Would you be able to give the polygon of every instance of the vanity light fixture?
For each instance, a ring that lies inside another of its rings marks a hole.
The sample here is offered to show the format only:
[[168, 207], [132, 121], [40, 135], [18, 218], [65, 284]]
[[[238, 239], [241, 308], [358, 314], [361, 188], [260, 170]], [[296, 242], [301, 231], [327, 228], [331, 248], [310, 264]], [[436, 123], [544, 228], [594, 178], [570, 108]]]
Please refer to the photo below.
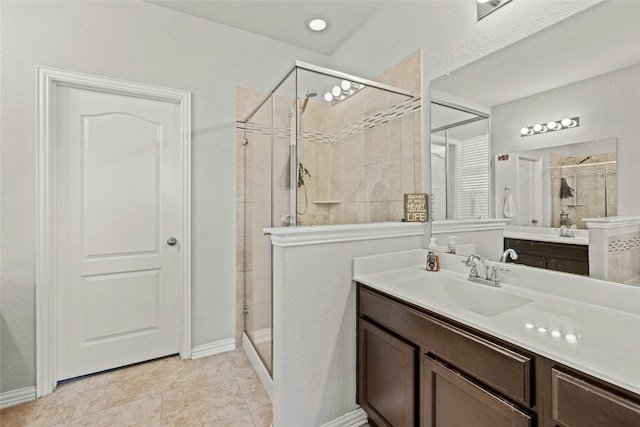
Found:
[[511, 1], [512, 0], [477, 0], [477, 19], [478, 21]]
[[347, 80], [342, 80], [340, 83], [334, 86], [329, 90], [325, 93], [323, 97], [326, 102], [337, 102], [342, 100], [353, 94], [363, 87], [363, 85]]
[[560, 120], [550, 121], [545, 124], [536, 124], [532, 126], [524, 127], [520, 130], [521, 137], [531, 136], [533, 135], [556, 131], [578, 127], [579, 125], [579, 117], [572, 118], [567, 118]]

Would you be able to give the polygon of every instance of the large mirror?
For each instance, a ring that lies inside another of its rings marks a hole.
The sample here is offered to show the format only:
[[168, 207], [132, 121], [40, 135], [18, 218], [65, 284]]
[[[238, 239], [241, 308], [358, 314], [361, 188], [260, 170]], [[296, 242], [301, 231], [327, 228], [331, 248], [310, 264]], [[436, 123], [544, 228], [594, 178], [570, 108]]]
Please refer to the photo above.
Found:
[[431, 82], [431, 175], [434, 219], [509, 218], [512, 227], [569, 228], [585, 229], [584, 218], [640, 214], [638, 198], [640, 148], [640, 8], [637, 2], [620, 2], [601, 3], [508, 47], [451, 72]]

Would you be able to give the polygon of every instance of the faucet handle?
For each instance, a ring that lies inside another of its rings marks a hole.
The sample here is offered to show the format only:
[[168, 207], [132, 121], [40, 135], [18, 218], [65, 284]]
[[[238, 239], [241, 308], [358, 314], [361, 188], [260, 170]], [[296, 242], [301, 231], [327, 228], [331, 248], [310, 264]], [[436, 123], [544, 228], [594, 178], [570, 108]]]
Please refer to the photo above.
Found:
[[489, 280], [491, 280], [495, 282], [499, 282], [498, 273], [498, 271], [510, 271], [509, 269], [501, 267], [496, 266], [492, 266], [491, 269], [491, 275], [489, 276]]

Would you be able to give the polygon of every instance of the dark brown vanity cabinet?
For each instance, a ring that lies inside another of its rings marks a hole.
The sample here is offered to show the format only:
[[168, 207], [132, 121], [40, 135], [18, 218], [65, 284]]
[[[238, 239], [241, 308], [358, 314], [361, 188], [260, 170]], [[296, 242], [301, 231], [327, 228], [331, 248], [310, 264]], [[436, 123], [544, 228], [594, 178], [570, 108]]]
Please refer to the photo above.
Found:
[[372, 425], [382, 426], [461, 427], [640, 427], [640, 396], [583, 374], [565, 366], [433, 313], [358, 284], [358, 402], [368, 414]]
[[551, 372], [552, 386], [552, 416], [554, 423], [559, 426], [604, 427], [612, 426], [619, 427], [640, 427], [640, 404], [636, 401], [623, 397], [578, 376], [552, 368]]
[[559, 243], [538, 241], [509, 238], [504, 238], [504, 249], [514, 249], [518, 255], [518, 259], [512, 262], [520, 264], [552, 270], [588, 276], [589, 272], [588, 245], [579, 245], [568, 243]]

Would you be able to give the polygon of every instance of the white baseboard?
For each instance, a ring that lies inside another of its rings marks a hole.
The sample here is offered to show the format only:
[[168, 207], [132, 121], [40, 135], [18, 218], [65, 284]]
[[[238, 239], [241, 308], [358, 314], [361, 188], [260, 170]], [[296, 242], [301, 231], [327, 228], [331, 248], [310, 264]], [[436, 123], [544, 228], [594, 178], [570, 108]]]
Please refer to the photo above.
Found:
[[235, 338], [229, 338], [222, 340], [218, 341], [193, 347], [192, 350], [192, 359], [196, 359], [234, 350], [236, 347]]
[[26, 387], [19, 389], [6, 392], [0, 393], [0, 409], [32, 401], [36, 400], [36, 389], [35, 385], [30, 387]]
[[358, 427], [367, 424], [368, 420], [367, 414], [361, 407], [355, 410], [348, 413], [329, 422], [322, 425], [321, 427]]
[[272, 340], [272, 330], [269, 326], [269, 328], [265, 328], [253, 331], [252, 334], [253, 338], [253, 342], [257, 344], [267, 342]]
[[264, 366], [257, 353], [246, 334], [247, 333], [243, 333], [242, 347], [244, 351], [257, 374], [270, 400], [273, 402], [273, 382], [271, 377], [267, 370]]

